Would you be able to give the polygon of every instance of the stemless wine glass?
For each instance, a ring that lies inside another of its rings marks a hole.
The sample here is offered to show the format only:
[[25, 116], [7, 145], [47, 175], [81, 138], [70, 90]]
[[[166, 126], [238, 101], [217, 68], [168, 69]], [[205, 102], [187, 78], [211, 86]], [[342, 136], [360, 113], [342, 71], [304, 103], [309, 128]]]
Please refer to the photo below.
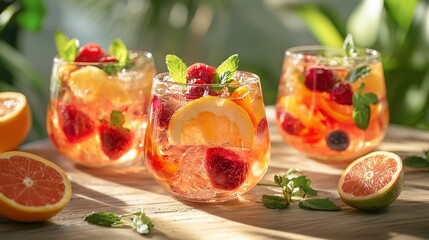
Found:
[[389, 116], [383, 70], [379, 52], [371, 49], [359, 49], [351, 56], [346, 56], [344, 50], [320, 46], [302, 46], [291, 48], [286, 51], [280, 78], [276, 108], [277, 112], [276, 121], [281, 134], [286, 142], [306, 155], [312, 158], [322, 160], [351, 160], [368, 152], [377, 147], [384, 137], [388, 126]]
[[232, 77], [233, 81], [228, 84], [203, 84], [181, 83], [174, 82], [168, 73], [161, 73], [154, 77], [152, 92], [151, 112], [148, 125], [144, 148], [146, 164], [150, 173], [158, 183], [174, 195], [185, 200], [204, 202], [216, 202], [230, 200], [245, 192], [249, 191], [262, 177], [267, 169], [270, 156], [270, 142], [268, 129], [259, 77], [252, 73], [237, 71]]
[[146, 129], [149, 107], [150, 94], [153, 77], [156, 73], [153, 57], [151, 53], [142, 51], [130, 51], [129, 55], [131, 60], [126, 66], [117, 63], [77, 62], [67, 62], [59, 58], [54, 58], [50, 88], [50, 100], [47, 112], [47, 132], [55, 147], [64, 155], [79, 165], [94, 167], [134, 164], [141, 160], [143, 144], [142, 140]]

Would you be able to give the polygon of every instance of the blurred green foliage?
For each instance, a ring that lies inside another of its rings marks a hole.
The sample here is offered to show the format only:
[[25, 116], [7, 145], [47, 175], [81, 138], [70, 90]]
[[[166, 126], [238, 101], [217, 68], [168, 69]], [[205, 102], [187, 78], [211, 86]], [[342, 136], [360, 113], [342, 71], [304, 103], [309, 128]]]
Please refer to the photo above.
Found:
[[304, 21], [314, 36], [324, 45], [341, 46], [341, 42], [348, 33], [352, 33], [357, 46], [373, 48], [381, 51], [385, 74], [388, 100], [390, 108], [391, 122], [399, 124], [429, 129], [429, 56], [428, 52], [429, 46], [429, 2], [425, 0], [386, 0], [382, 1], [362, 0], [349, 17], [346, 23], [340, 21], [339, 13], [325, 4], [316, 4], [305, 2], [290, 4], [289, 1], [283, 1], [276, 9], [285, 13], [292, 11], [299, 15]]
[[16, 47], [18, 33], [20, 29], [27, 31], [37, 31], [41, 29], [45, 13], [45, 8], [42, 0], [22, 0], [20, 1], [1, 1], [0, 7], [0, 91], [14, 91], [21, 92], [25, 94], [32, 110], [33, 120], [33, 127], [27, 140], [37, 139], [46, 135], [45, 130], [45, 124], [44, 120], [45, 114], [38, 111], [40, 105], [44, 103], [44, 99], [49, 91], [42, 86], [43, 80], [40, 74], [22, 53]]

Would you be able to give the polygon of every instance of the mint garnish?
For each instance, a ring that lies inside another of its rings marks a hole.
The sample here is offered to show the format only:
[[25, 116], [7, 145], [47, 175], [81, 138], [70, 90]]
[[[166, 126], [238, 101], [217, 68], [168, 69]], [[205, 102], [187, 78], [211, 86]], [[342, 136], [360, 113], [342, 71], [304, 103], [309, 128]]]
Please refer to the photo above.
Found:
[[55, 35], [54, 35], [56, 46], [58, 53], [59, 57], [65, 61], [72, 62], [74, 61], [77, 55], [79, 46], [79, 41], [75, 38], [69, 40], [67, 36], [63, 33], [58, 31], [55, 31]]
[[170, 73], [171, 78], [176, 82], [181, 83], [186, 83], [186, 79], [187, 67], [183, 60], [178, 57], [174, 55], [166, 55], [166, 64], [168, 69]]
[[370, 104], [377, 104], [379, 100], [378, 99], [377, 95], [373, 93], [363, 93], [363, 90], [365, 85], [366, 84], [362, 83], [357, 92], [353, 94], [353, 118], [356, 126], [361, 129], [364, 130], [368, 128], [370, 117]]
[[346, 56], [351, 57], [356, 56], [358, 53], [355, 47], [352, 35], [349, 33], [346, 37], [343, 43], [343, 48], [345, 52]]
[[429, 150], [425, 150], [424, 153], [424, 157], [416, 156], [412, 156], [406, 157], [403, 161], [404, 166], [421, 169], [429, 169]]
[[362, 65], [350, 71], [349, 72], [347, 75], [345, 79], [346, 82], [351, 83], [352, 83], [358, 80], [359, 79], [364, 77], [368, 75], [371, 70], [371, 68], [367, 65]]
[[299, 207], [303, 209], [311, 210], [328, 211], [339, 211], [341, 208], [336, 205], [326, 198], [322, 199], [323, 198], [314, 198], [312, 199], [304, 199], [299, 201]]
[[233, 54], [227, 59], [223, 62], [221, 64], [216, 70], [215, 72], [214, 83], [221, 84], [229, 83], [233, 74], [238, 68], [238, 63], [239, 61], [238, 54]]
[[[295, 201], [299, 201], [299, 207], [312, 210], [318, 210], [327, 211], [340, 210], [340, 208], [334, 204], [328, 199], [317, 199], [319, 198], [305, 199], [309, 195], [317, 195], [317, 191], [311, 187], [311, 180], [304, 175], [302, 175], [302, 172], [303, 171], [291, 168], [284, 176], [278, 175], [274, 175], [274, 184], [259, 184], [257, 185], [273, 186], [282, 188], [282, 196], [266, 195], [262, 195], [262, 204], [266, 207], [272, 209], [282, 209], [286, 208]], [[293, 200], [292, 197], [296, 197], [301, 198], [298, 200]], [[300, 174], [300, 176], [295, 177], [291, 176], [294, 174]]]
[[127, 63], [128, 59], [128, 50], [126, 46], [122, 40], [120, 39], [115, 39], [109, 46], [109, 51], [110, 55], [114, 56], [117, 60], [119, 64], [120, 65], [124, 65]]
[[[143, 235], [149, 234], [151, 230], [154, 226], [149, 217], [142, 211], [137, 212], [118, 215], [108, 212], [93, 212], [85, 216], [84, 216], [83, 220], [93, 224], [109, 227], [131, 227], [139, 233]], [[135, 216], [129, 220], [131, 221], [123, 221], [122, 219], [131, 216]]]

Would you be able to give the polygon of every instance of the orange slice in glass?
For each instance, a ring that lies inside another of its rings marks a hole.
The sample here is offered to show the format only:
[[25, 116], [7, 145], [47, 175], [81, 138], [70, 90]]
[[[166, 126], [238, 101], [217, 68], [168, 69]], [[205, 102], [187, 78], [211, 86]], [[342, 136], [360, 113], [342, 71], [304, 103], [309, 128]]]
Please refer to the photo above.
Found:
[[227, 99], [211, 96], [204, 96], [189, 103], [180, 108], [172, 117], [169, 125], [168, 132], [169, 138], [172, 144], [179, 145], [225, 145], [241, 147], [252, 148], [254, 139], [254, 127], [251, 119], [246, 111], [241, 107], [232, 101]]

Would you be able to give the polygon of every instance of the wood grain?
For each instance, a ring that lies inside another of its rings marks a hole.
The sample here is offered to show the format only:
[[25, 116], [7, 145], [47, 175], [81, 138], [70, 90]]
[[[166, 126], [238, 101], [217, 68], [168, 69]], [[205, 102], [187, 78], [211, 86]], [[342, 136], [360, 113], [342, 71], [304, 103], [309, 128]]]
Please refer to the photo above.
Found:
[[[319, 197], [327, 197], [343, 208], [338, 212], [327, 212], [303, 210], [294, 205], [284, 210], [273, 210], [263, 207], [260, 201], [262, 194], [271, 194], [280, 193], [278, 189], [264, 186], [257, 186], [239, 199], [219, 204], [206, 204], [181, 201], [169, 195], [155, 183], [148, 174], [144, 165], [131, 167], [93, 169], [77, 167], [56, 151], [48, 139], [43, 140], [26, 145], [23, 150], [40, 155], [57, 163], [68, 173], [73, 185], [73, 195], [71, 201], [63, 211], [47, 222], [27, 224], [13, 222], [0, 216], [0, 239], [23, 239], [140, 239], [145, 238], [130, 229], [101, 227], [89, 224], [81, 218], [92, 211], [110, 211], [118, 214], [143, 209], [155, 224], [155, 228], [150, 235], [149, 239], [389, 239], [429, 239], [429, 172], [406, 169], [404, 190], [398, 199], [385, 210], [377, 213], [367, 213], [358, 211], [343, 204], [339, 198], [336, 190], [339, 176], [345, 167], [346, 163], [330, 163], [316, 161], [305, 157], [285, 144], [280, 137], [274, 124], [274, 111], [270, 107], [268, 111], [272, 146], [272, 156], [269, 169], [262, 181], [267, 183], [271, 182], [274, 174], [283, 174], [291, 167], [303, 169], [308, 177], [313, 180], [313, 187], [319, 191]], [[421, 154], [422, 150], [429, 148], [429, 132], [396, 126], [390, 126], [388, 134], [379, 149], [395, 152], [401, 156]]]

